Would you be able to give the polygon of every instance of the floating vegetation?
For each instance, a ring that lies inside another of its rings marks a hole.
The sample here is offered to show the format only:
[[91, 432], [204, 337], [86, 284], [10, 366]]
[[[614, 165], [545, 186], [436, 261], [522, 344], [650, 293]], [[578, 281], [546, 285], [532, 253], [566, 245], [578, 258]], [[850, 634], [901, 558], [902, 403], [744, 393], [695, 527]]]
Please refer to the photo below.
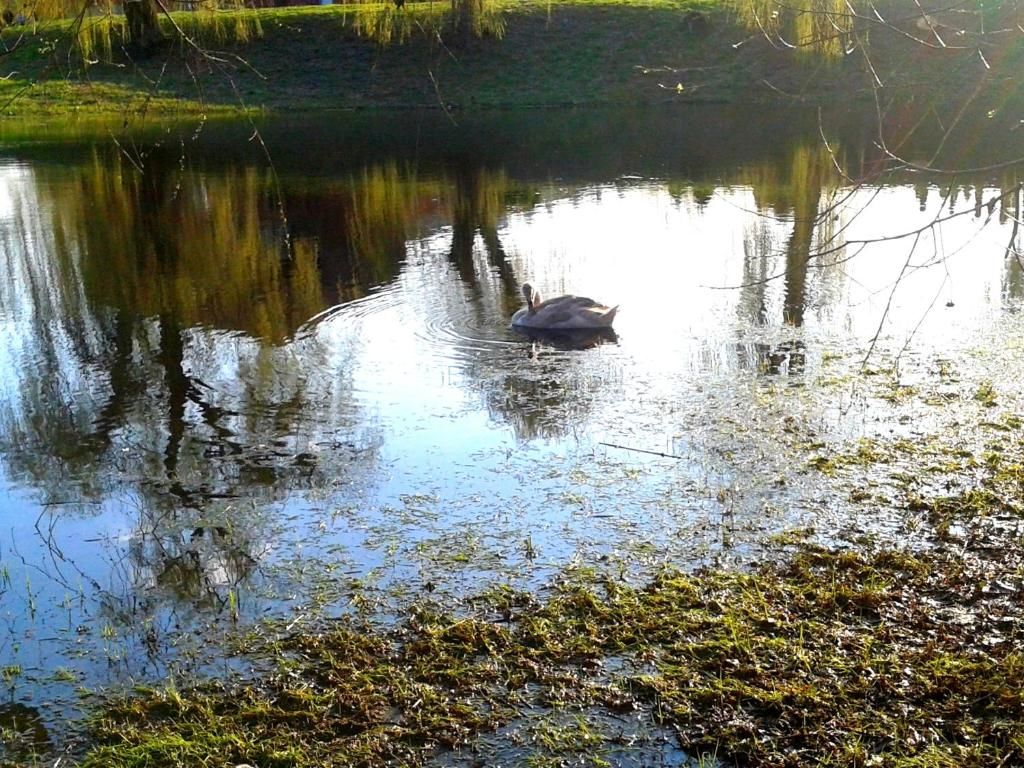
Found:
[[991, 382], [985, 381], [980, 384], [974, 395], [974, 399], [978, 402], [987, 407], [994, 407], [997, 403], [997, 394]]
[[893, 548], [858, 553], [799, 544], [793, 557], [748, 574], [711, 571], [692, 574], [666, 569], [644, 587], [634, 588], [591, 572], [574, 572], [545, 599], [494, 589], [467, 604], [473, 609], [460, 614], [423, 603], [396, 628], [383, 632], [355, 619], [339, 620], [320, 629], [253, 642], [248, 653], [279, 660], [273, 673], [243, 682], [146, 689], [108, 703], [90, 724], [98, 744], [83, 762], [86, 766], [259, 765], [424, 765], [441, 752], [472, 747], [484, 735], [527, 716], [548, 713], [529, 727], [521, 749], [529, 764], [562, 764], [553, 759], [597, 755], [613, 742], [590, 718], [611, 713], [647, 713], [656, 723], [674, 729], [684, 750], [746, 765], [1008, 765], [1024, 759], [1024, 658], [1019, 649], [1023, 608], [1018, 598], [1021, 552], [1003, 550], [997, 559], [955, 550], [917, 554]]

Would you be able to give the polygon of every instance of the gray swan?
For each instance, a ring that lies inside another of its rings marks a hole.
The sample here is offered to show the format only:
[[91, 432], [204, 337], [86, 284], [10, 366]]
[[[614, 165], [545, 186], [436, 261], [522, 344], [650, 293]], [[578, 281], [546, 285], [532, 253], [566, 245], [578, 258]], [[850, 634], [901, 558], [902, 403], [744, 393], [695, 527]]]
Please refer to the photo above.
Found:
[[511, 323], [513, 327], [554, 330], [610, 328], [613, 323], [618, 307], [610, 307], [600, 304], [589, 298], [566, 295], [542, 301], [539, 293], [529, 284], [524, 284], [521, 289], [528, 306], [517, 311], [512, 317]]

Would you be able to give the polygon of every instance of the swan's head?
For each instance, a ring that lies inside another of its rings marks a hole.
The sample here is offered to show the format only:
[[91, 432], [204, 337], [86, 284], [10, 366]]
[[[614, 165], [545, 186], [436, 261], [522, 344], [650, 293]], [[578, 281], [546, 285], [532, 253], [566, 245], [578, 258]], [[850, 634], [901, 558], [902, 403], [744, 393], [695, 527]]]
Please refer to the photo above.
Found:
[[534, 311], [535, 304], [539, 302], [539, 298], [532, 287], [529, 283], [524, 283], [522, 287], [522, 293], [526, 301], [528, 308], [531, 313]]

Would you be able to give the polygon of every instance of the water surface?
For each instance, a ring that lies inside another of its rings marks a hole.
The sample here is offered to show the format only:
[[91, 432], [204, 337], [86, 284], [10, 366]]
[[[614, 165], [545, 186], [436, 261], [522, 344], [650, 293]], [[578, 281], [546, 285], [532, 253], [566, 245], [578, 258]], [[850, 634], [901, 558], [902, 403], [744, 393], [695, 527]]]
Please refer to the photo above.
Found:
[[[567, 566], [602, 567], [636, 580], [663, 562], [686, 568], [756, 562], [771, 535], [809, 526], [826, 542], [860, 531], [892, 532], [899, 515], [853, 504], [807, 463], [816, 452], [865, 438], [928, 435], [983, 416], [984, 408], [961, 394], [990, 385], [1006, 410], [1019, 408], [1021, 261], [1012, 250], [1021, 194], [1011, 170], [933, 177], [892, 163], [872, 140], [876, 126], [849, 116], [777, 111], [754, 119], [740, 110], [707, 107], [636, 114], [585, 112], [498, 114], [449, 122], [442, 115], [339, 116], [313, 123], [286, 120], [260, 125], [272, 165], [246, 125], [163, 126], [128, 144], [101, 137], [0, 148], [0, 663], [17, 727], [38, 729], [38, 749], [60, 742], [62, 717], [75, 709], [79, 689], [161, 679], [174, 669], [223, 669], [214, 646], [237, 625], [276, 615], [294, 621], [360, 609], [387, 621], [405, 600], [425, 594], [443, 602], [498, 582], [539, 590]], [[612, 337], [526, 339], [507, 327], [526, 279], [547, 296], [572, 291], [622, 306]], [[892, 384], [959, 400], [959, 409], [940, 409], [863, 385], [863, 371], [883, 370]], [[973, 154], [944, 162], [978, 164]]]

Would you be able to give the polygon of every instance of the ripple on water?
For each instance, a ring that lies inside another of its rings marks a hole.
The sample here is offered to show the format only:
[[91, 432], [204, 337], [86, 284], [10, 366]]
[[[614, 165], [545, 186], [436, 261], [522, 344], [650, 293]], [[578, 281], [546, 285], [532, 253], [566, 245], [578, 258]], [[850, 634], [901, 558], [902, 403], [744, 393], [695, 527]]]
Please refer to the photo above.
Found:
[[[460, 364], [466, 363], [475, 364], [480, 360], [502, 355], [514, 346], [507, 332], [508, 324], [500, 295], [468, 288], [460, 282], [444, 284], [440, 290], [419, 291], [415, 299], [418, 318], [416, 329], [417, 341], [434, 357], [447, 363]], [[427, 275], [420, 280], [431, 281]]]
[[339, 327], [348, 328], [367, 318], [396, 309], [402, 304], [402, 289], [397, 283], [376, 288], [368, 295], [332, 306], [309, 319], [302, 327], [301, 332], [311, 332], [324, 323], [340, 324]]
[[499, 322], [488, 322], [484, 319], [471, 317], [468, 313], [460, 317], [435, 314], [428, 315], [424, 322], [417, 330], [417, 338], [427, 348], [433, 351], [437, 358], [448, 362], [457, 363], [470, 360], [476, 361], [483, 357], [502, 354], [518, 347], [517, 343], [509, 338], [506, 327]]

